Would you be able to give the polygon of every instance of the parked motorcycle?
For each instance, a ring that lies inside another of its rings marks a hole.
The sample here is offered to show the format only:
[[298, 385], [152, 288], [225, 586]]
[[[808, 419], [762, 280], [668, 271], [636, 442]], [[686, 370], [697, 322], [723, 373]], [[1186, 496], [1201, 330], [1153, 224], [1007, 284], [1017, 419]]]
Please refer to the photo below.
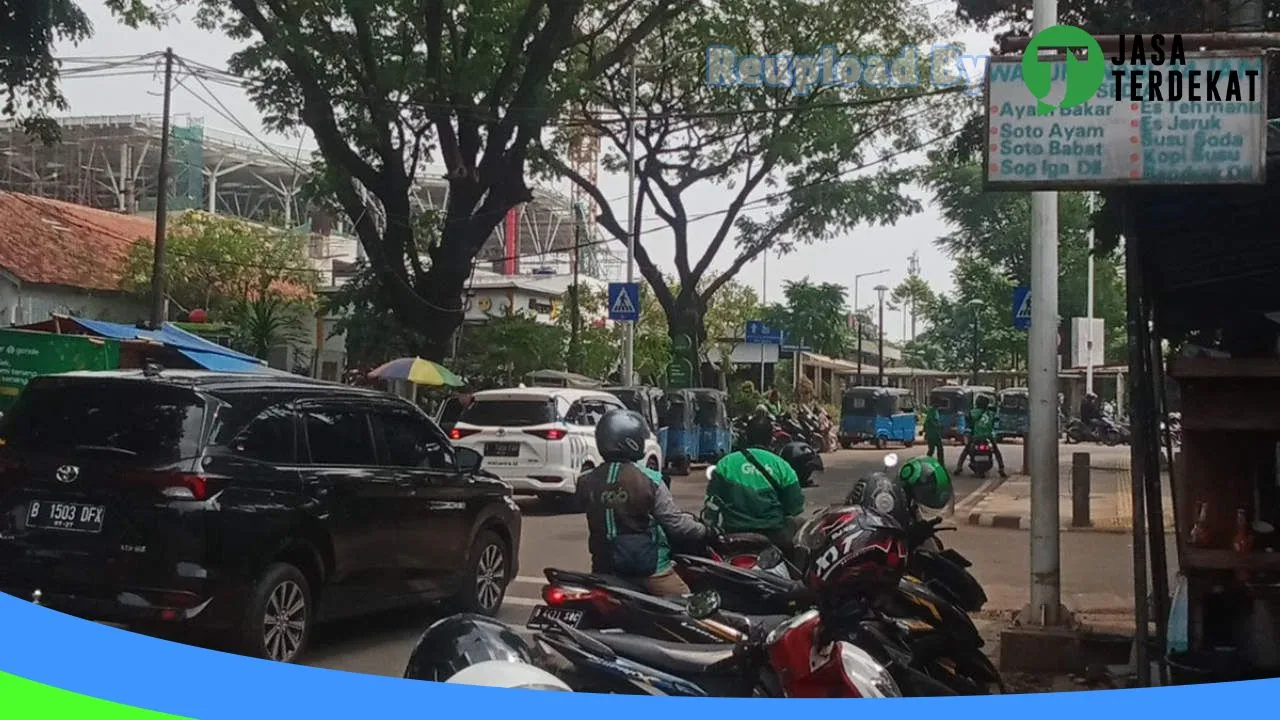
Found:
[[1098, 421], [1096, 426], [1086, 423], [1079, 418], [1072, 418], [1066, 428], [1066, 439], [1067, 443], [1097, 442], [1110, 446], [1129, 443], [1131, 434], [1128, 426], [1113, 419], [1104, 417]]

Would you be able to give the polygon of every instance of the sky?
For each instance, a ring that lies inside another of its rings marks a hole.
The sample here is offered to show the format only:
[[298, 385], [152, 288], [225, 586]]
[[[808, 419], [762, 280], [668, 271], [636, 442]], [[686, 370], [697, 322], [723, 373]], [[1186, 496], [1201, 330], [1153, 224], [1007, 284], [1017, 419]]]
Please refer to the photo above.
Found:
[[[925, 204], [924, 211], [887, 227], [858, 227], [827, 243], [800, 247], [789, 255], [754, 261], [743, 268], [737, 279], [757, 289], [769, 301], [780, 300], [784, 281], [804, 279], [849, 286], [851, 306], [854, 275], [885, 269], [889, 272], [859, 281], [859, 305], [866, 308], [875, 302], [874, 285], [882, 283], [892, 288], [906, 276], [909, 255], [918, 250], [922, 276], [937, 290], [951, 289], [951, 261], [935, 247], [934, 240], [948, 230], [926, 193], [917, 188], [908, 192]], [[197, 28], [187, 15], [163, 29], [132, 30], [117, 23], [99, 0], [84, 0], [81, 5], [94, 23], [94, 37], [75, 46], [63, 45], [55, 50], [60, 57], [135, 56], [171, 47], [183, 58], [223, 69], [227, 60], [241, 45], [235, 40]], [[63, 86], [71, 115], [158, 115], [162, 112], [163, 68], [160, 62], [154, 75], [119, 77], [65, 78]], [[213, 103], [202, 89], [198, 95], [179, 84], [172, 95], [172, 112], [178, 125], [190, 118], [202, 119], [206, 127], [244, 135], [240, 124], [259, 139], [293, 148], [310, 145], [308, 138], [273, 135], [263, 130], [259, 112], [240, 89], [218, 84], [208, 86], [218, 101]], [[691, 192], [685, 195], [691, 217], [724, 208], [728, 194], [711, 189], [700, 195]], [[660, 232], [647, 232], [641, 240], [661, 267], [674, 268], [670, 237]], [[619, 199], [613, 210], [625, 218], [627, 178], [600, 174], [601, 190], [606, 197]], [[991, 34], [968, 32], [951, 38], [974, 53], [985, 53], [991, 45]], [[900, 339], [904, 325], [902, 315], [886, 310], [885, 328], [888, 339]], [[932, 13], [953, 13], [953, 0], [925, 0]], [[710, 235], [717, 228], [718, 217], [696, 224], [691, 235]], [[732, 256], [723, 248], [714, 267], [726, 267]], [[662, 225], [660, 218], [646, 217], [641, 229]], [[920, 153], [901, 157], [903, 164], [921, 161]], [[696, 241], [691, 244], [690, 254], [701, 252]]]

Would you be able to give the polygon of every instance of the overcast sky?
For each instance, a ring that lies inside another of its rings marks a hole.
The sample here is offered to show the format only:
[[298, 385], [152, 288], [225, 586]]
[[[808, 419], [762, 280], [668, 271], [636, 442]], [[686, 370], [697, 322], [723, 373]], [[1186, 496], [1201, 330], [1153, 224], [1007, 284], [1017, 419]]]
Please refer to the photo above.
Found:
[[[780, 298], [782, 282], [808, 277], [813, 281], [852, 285], [854, 274], [888, 268], [889, 273], [860, 281], [860, 302], [865, 307], [874, 301], [872, 287], [881, 281], [892, 288], [906, 275], [908, 255], [919, 250], [923, 277], [936, 288], [950, 289], [950, 263], [932, 242], [947, 230], [925, 194], [917, 189], [911, 193], [926, 203], [925, 211], [889, 227], [862, 227], [826, 244], [803, 247], [783, 258], [768, 257], [766, 295], [771, 300]], [[172, 47], [180, 56], [219, 68], [225, 67], [227, 58], [238, 49], [238, 43], [220, 34], [205, 32], [186, 19], [161, 30], [131, 30], [116, 23], [99, 0], [85, 0], [81, 4], [94, 23], [95, 37], [77, 46], [58, 47], [58, 55], [67, 57], [139, 55]], [[162, 74], [156, 76], [67, 78], [63, 85], [73, 115], [159, 115], [162, 110]], [[222, 85], [209, 86], [225, 108], [214, 109], [196, 95], [179, 85], [171, 101], [174, 115], [202, 119], [205, 126], [219, 130], [239, 133], [235, 125], [242, 124], [262, 139], [297, 147], [304, 139], [268, 135], [262, 129], [259, 112], [239, 89]], [[673, 267], [669, 236], [655, 230], [644, 235], [642, 241], [662, 266]], [[726, 195], [712, 191], [702, 195], [685, 194], [691, 215], [724, 209]], [[625, 216], [626, 177], [601, 177], [602, 191], [608, 198], [621, 198], [614, 209]], [[989, 34], [967, 33], [954, 38], [972, 52], [985, 53], [991, 44]], [[760, 290], [765, 269], [759, 259], [744, 268], [738, 279]], [[886, 312], [886, 333], [891, 339], [901, 336], [903, 324], [900, 314]], [[712, 234], [720, 219], [714, 217], [695, 224], [694, 236]], [[952, 12], [955, 4], [950, 0], [922, 0], [932, 12]], [[732, 257], [723, 249], [716, 266], [726, 266]], [[646, 230], [662, 223], [652, 216], [643, 222]]]

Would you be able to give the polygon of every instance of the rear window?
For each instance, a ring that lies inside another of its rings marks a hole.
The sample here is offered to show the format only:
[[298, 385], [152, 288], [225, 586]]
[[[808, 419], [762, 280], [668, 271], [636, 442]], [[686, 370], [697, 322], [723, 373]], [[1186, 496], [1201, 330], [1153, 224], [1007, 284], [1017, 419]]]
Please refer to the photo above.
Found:
[[1029, 406], [1027, 395], [1011, 394], [1005, 396], [1001, 401], [1001, 406], [1003, 409], [1015, 411], [1027, 410]]
[[952, 396], [939, 394], [931, 396], [930, 401], [932, 405], [942, 412], [950, 412], [953, 408]]
[[550, 399], [532, 400], [487, 400], [478, 398], [460, 414], [457, 422], [480, 426], [495, 427], [516, 427], [538, 425], [552, 423], [557, 420], [553, 403]]
[[133, 462], [148, 465], [161, 465], [196, 456], [200, 450], [205, 416], [205, 401], [192, 390], [143, 382], [73, 382], [36, 380], [27, 386], [13, 409], [3, 419], [6, 447], [23, 450], [57, 453], [75, 450], [99, 450], [129, 456]]

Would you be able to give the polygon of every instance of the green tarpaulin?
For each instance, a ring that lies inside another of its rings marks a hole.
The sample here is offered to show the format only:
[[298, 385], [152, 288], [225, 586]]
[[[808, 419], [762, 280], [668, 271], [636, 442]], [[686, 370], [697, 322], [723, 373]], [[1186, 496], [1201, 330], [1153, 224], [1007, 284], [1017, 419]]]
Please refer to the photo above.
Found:
[[118, 369], [120, 360], [120, 346], [117, 340], [97, 338], [81, 335], [65, 335], [17, 330], [0, 330], [0, 411], [7, 411], [30, 379], [36, 376], [79, 370], [103, 370]]

